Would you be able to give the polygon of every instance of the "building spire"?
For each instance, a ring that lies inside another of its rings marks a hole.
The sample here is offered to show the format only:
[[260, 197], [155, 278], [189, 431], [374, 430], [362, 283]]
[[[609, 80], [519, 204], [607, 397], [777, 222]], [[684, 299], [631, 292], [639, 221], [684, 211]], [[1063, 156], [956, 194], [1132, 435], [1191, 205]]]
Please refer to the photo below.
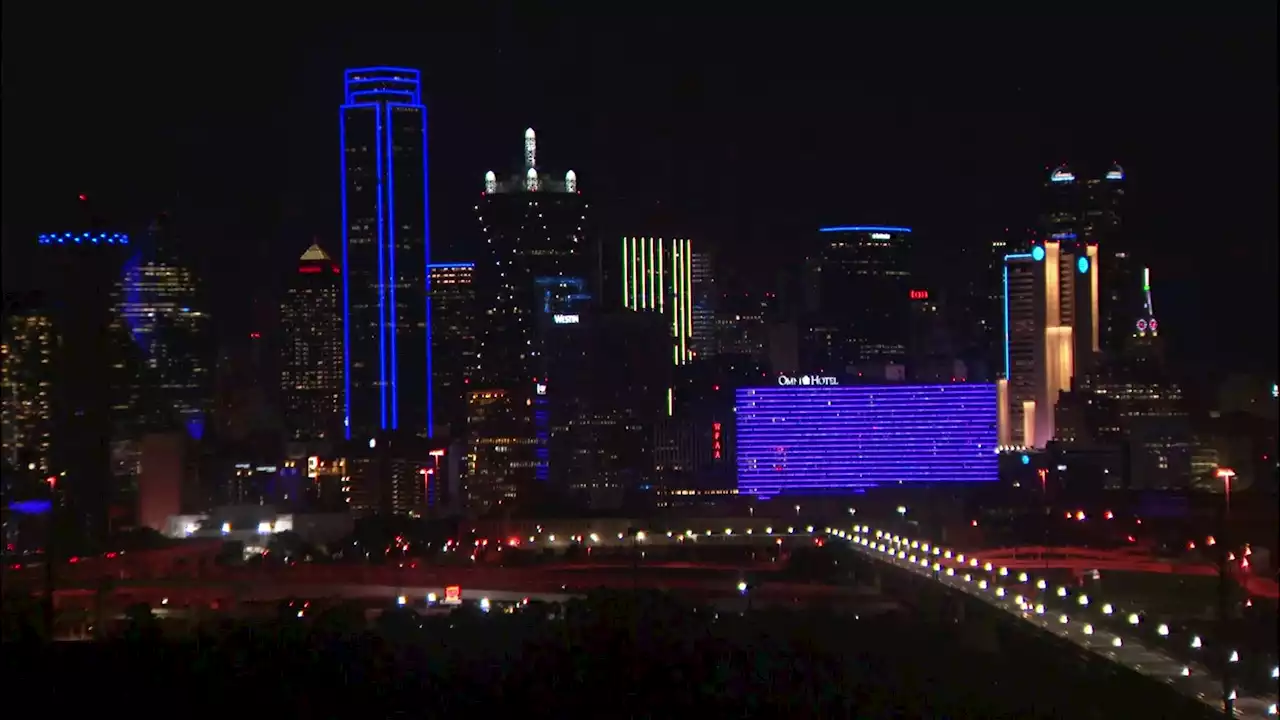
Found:
[[526, 169], [536, 169], [536, 134], [532, 127], [525, 130], [524, 139], [524, 147], [525, 163]]

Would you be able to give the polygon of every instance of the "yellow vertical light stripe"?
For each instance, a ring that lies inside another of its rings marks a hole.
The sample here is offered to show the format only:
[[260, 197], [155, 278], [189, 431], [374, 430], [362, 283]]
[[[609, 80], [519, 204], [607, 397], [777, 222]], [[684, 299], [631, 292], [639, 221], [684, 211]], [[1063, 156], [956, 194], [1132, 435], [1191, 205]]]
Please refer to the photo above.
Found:
[[654, 309], [658, 306], [655, 296], [655, 283], [657, 272], [656, 273], [654, 250], [654, 238], [650, 237], [647, 241], [648, 246], [647, 250], [649, 271], [647, 275], [647, 284], [649, 292], [649, 298], [648, 309]]
[[622, 240], [622, 269], [623, 291], [623, 298], [624, 308], [630, 308], [630, 288], [629, 275], [630, 271], [629, 264], [629, 257], [628, 238], [624, 237]]
[[672, 259], [673, 309], [671, 316], [671, 332], [673, 356], [673, 364], [679, 364], [679, 355], [678, 338], [679, 334], [680, 298], [678, 292], [680, 285], [681, 263], [681, 253], [678, 239], [673, 239]]
[[660, 312], [665, 312], [665, 299], [666, 291], [664, 270], [666, 263], [664, 248], [664, 240], [659, 237], [658, 246], [658, 262], [657, 266], [658, 278], [658, 307]]
[[640, 268], [640, 276], [641, 285], [639, 301], [637, 309], [647, 309], [647, 298], [646, 294], [647, 284], [647, 266], [645, 262], [645, 255], [644, 248], [645, 238], [638, 238], [639, 245], [638, 250], [638, 256]]
[[667, 390], [667, 413], [669, 417], [673, 416], [673, 407], [674, 403], [673, 394], [673, 389], [669, 387]]

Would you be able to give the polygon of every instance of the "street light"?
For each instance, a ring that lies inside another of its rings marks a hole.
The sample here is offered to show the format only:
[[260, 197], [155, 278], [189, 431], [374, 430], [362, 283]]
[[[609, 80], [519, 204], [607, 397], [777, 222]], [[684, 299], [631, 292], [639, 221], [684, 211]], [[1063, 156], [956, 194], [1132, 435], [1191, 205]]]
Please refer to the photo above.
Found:
[[[1231, 581], [1228, 575], [1228, 556], [1230, 544], [1228, 533], [1230, 526], [1230, 504], [1231, 484], [1236, 475], [1235, 471], [1226, 467], [1218, 467], [1215, 474], [1216, 478], [1222, 481], [1224, 489], [1224, 500], [1221, 513], [1219, 534], [1223, 540], [1219, 545], [1218, 559], [1219, 619], [1222, 637], [1231, 637], [1229, 627], [1232, 613], [1231, 602]], [[1235, 694], [1231, 686], [1231, 662], [1228, 658], [1222, 667], [1222, 680], [1223, 712], [1226, 717], [1233, 718]]]

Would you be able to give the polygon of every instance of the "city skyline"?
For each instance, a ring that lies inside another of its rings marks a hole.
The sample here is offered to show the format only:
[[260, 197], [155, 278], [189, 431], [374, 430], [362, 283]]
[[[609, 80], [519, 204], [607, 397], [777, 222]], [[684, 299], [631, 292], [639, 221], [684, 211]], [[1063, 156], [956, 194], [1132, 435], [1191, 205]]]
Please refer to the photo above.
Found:
[[[1168, 43], [1120, 21], [1106, 33], [1126, 36], [1111, 54], [1124, 73], [1078, 90], [1081, 103], [1107, 103], [1106, 115], [1056, 111], [1047, 88], [1068, 78], [1065, 60], [1038, 56], [1025, 70], [1006, 67], [996, 50], [962, 52], [955, 69], [929, 81], [924, 71], [942, 57], [955, 57], [956, 43], [925, 26], [909, 44], [920, 53], [828, 107], [832, 119], [815, 126], [789, 109], [812, 107], [822, 95], [798, 96], [836, 77], [825, 69], [785, 91], [765, 77], [761, 120], [726, 127], [718, 122], [725, 110], [715, 107], [759, 69], [755, 59], [734, 71], [709, 55], [743, 49], [723, 39], [667, 68], [688, 97], [627, 74], [637, 112], [614, 112], [621, 99], [611, 90], [577, 117], [555, 99], [588, 96], [601, 84], [593, 71], [520, 85], [502, 72], [487, 85], [466, 87], [475, 74], [433, 61], [461, 47], [455, 42], [416, 52], [371, 52], [374, 34], [355, 31], [339, 53], [308, 52], [282, 67], [302, 90], [268, 105], [272, 126], [285, 121], [294, 129], [274, 157], [276, 188], [252, 179], [212, 186], [178, 167], [144, 163], [155, 179], [129, 184], [137, 190], [122, 198], [109, 179], [120, 171], [107, 149], [94, 149], [55, 178], [28, 163], [12, 138], [28, 125], [19, 99], [39, 100], [38, 78], [10, 62], [6, 112], [7, 173], [23, 172], [30, 180], [5, 187], [93, 193], [122, 221], [145, 217], [170, 204], [189, 218], [218, 298], [220, 336], [246, 330], [240, 294], [227, 291], [228, 264], [253, 256], [252, 282], [270, 297], [283, 286], [282, 268], [316, 236], [326, 248], [338, 246], [333, 162], [324, 160], [333, 130], [332, 115], [318, 109], [338, 92], [331, 78], [344, 67], [386, 60], [424, 69], [425, 100], [435, 109], [429, 134], [447, 146], [432, 154], [434, 232], [442, 237], [435, 260], [469, 262], [467, 209], [486, 169], [500, 171], [519, 162], [508, 138], [532, 124], [552, 157], [574, 158], [576, 174], [590, 187], [605, 239], [654, 226], [649, 215], [707, 249], [742, 248], [728, 264], [739, 285], [758, 286], [779, 259], [793, 263], [794, 246], [817, 226], [866, 221], [899, 223], [916, 228], [920, 243], [943, 259], [960, 247], [976, 248], [1005, 228], [1030, 224], [1039, 175], [1061, 162], [1097, 166], [1120, 160], [1132, 181], [1129, 227], [1163, 285], [1162, 314], [1169, 315], [1171, 355], [1196, 373], [1220, 366], [1256, 371], [1273, 365], [1271, 342], [1245, 351], [1229, 340], [1257, 324], [1227, 310], [1237, 301], [1274, 313], [1274, 289], [1253, 273], [1270, 265], [1275, 245], [1251, 240], [1274, 235], [1274, 217], [1258, 199], [1274, 196], [1274, 134], [1260, 131], [1275, 114], [1266, 74], [1243, 56], [1209, 52], [1228, 37], [1243, 52], [1265, 52], [1273, 36], [1239, 33], [1241, 19], [1212, 18], [1196, 31], [1206, 48], [1140, 87], [1125, 83], [1174, 51]], [[240, 128], [239, 111], [215, 108], [204, 114], [182, 111], [137, 151], [149, 158], [169, 153], [227, 179], [219, 160], [191, 138], [204, 137], [215, 148], [234, 138], [250, 141], [232, 157], [261, 143]], [[529, 34], [516, 33], [506, 21], [468, 17], [462, 26], [494, 30], [477, 48], [487, 68], [501, 56], [542, 47], [581, 25], [612, 38], [645, 31], [645, 23], [627, 32], [599, 18], [538, 20]], [[1214, 134], [1215, 120], [1196, 108], [1156, 119], [1156, 110], [1173, 101], [1169, 82], [1193, 62], [1206, 69], [1190, 77], [1199, 87], [1219, 83], [1214, 95], [1254, 110], [1231, 114], [1237, 130]], [[22, 239], [50, 222], [49, 198], [37, 197], [5, 214], [5, 254], [23, 257]], [[953, 72], [998, 69], [973, 81], [973, 93], [950, 107], [941, 100], [957, 96]], [[1249, 299], [1231, 301], [1210, 290], [1213, 275], [1240, 274], [1239, 291]], [[847, 134], [835, 133], [839, 120], [863, 105], [885, 108], [882, 119], [858, 119]], [[593, 43], [584, 49], [583, 66], [615, 67], [618, 62]], [[828, 49], [809, 49], [781, 62], [780, 72], [827, 55]], [[740, 180], [755, 166], [772, 201], [759, 203], [762, 190]], [[1232, 175], [1230, 197], [1211, 180], [1215, 165]], [[65, 140], [74, 148], [102, 131], [90, 128]], [[1206, 310], [1222, 320], [1187, 331]], [[1261, 160], [1244, 150], [1244, 142], [1261, 143]], [[215, 73], [215, 69], [192, 60], [190, 73]], [[176, 109], [195, 98], [175, 88]], [[1005, 47], [1022, 48], [1027, 39], [1007, 38]], [[884, 28], [901, 28], [901, 21], [878, 18]], [[1211, 237], [1215, 253], [1195, 253]], [[678, 37], [707, 30], [695, 22]], [[282, 35], [282, 49], [299, 40]], [[1176, 221], [1163, 208], [1179, 207]], [[777, 130], [760, 131], [766, 118]], [[988, 159], [975, 169], [971, 157]]]

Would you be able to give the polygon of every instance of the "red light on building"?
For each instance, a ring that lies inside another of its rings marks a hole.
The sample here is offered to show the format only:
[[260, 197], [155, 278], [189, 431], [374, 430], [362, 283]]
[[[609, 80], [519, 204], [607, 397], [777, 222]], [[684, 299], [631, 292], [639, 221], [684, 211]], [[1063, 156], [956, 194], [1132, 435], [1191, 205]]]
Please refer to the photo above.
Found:
[[719, 460], [722, 456], [722, 427], [720, 422], [713, 422], [713, 459]]
[[298, 270], [299, 273], [308, 274], [314, 274], [322, 272], [322, 268], [318, 266], [312, 265], [306, 266], [300, 266]]
[[929, 294], [927, 290], [909, 290], [909, 296], [911, 300], [929, 300]]

